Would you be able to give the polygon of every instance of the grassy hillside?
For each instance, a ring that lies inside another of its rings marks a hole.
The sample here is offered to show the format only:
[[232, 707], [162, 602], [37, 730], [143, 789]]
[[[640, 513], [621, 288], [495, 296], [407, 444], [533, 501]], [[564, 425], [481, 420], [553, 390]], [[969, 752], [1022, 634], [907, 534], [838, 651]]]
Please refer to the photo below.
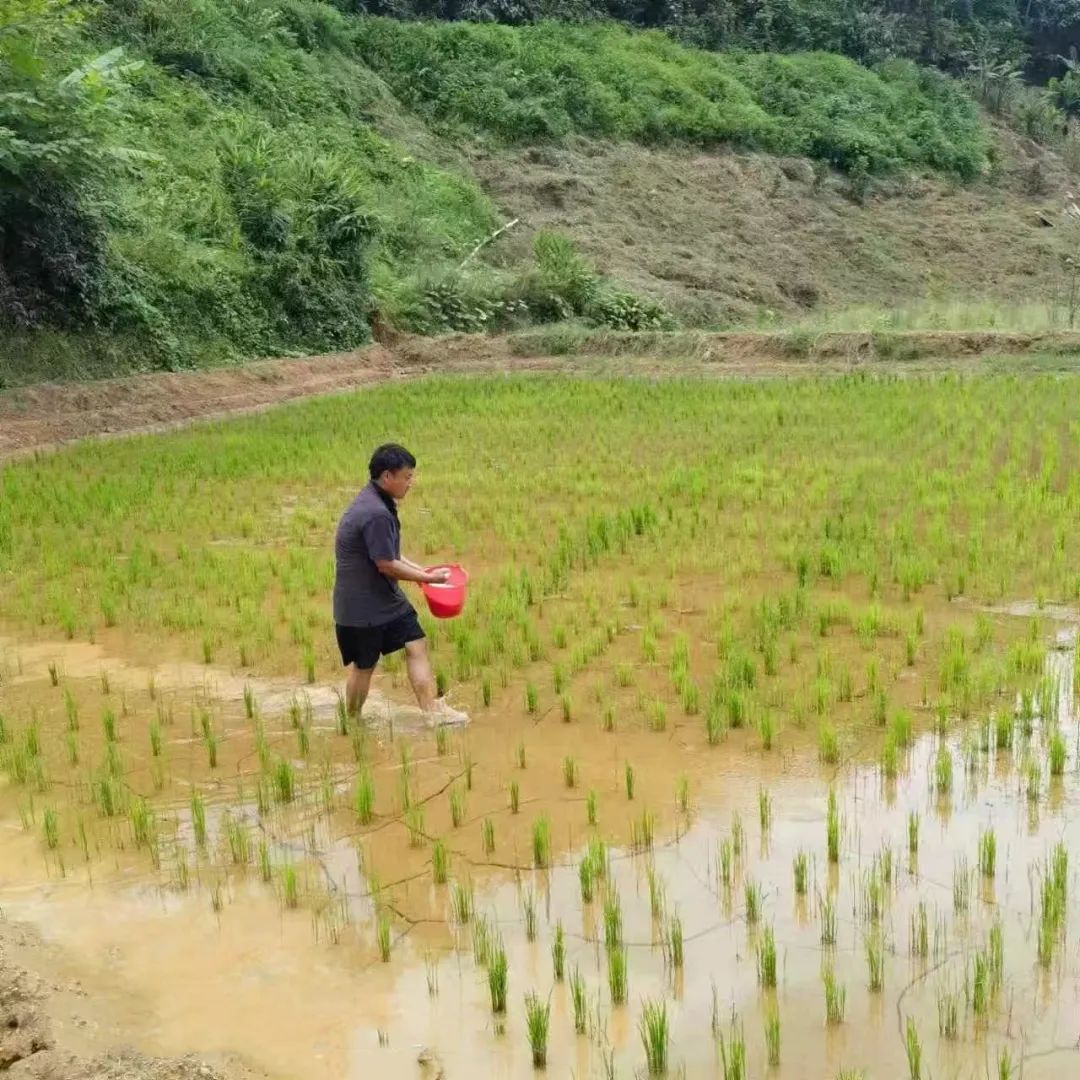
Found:
[[735, 145], [810, 157], [848, 170], [881, 171], [907, 166], [926, 166], [970, 179], [986, 165], [987, 140], [974, 104], [946, 77], [901, 61], [868, 70], [841, 56], [818, 53], [791, 56], [711, 53], [683, 47], [661, 33], [631, 32], [614, 25], [579, 27], [548, 23], [520, 28], [464, 23], [405, 23], [388, 19], [364, 19], [357, 24], [357, 41], [367, 65], [384, 77], [399, 99], [450, 132], [479, 133], [503, 143], [536, 143], [562, 139], [571, 134], [652, 144]]
[[870, 70], [828, 53], [790, 56], [721, 55], [685, 48], [658, 34], [631, 32], [611, 26], [418, 24], [347, 15], [316, 1], [110, 0], [78, 20], [66, 0], [15, 0], [5, 9], [0, 51], [19, 63], [0, 64], [0, 128], [15, 133], [0, 156], [0, 234], [6, 278], [0, 283], [0, 379], [10, 384], [46, 377], [222, 362], [269, 354], [301, 354], [354, 346], [366, 340], [373, 311], [402, 328], [423, 332], [515, 326], [570, 317], [628, 329], [671, 325], [666, 309], [606, 278], [561, 236], [520, 228], [529, 243], [477, 248], [506, 218], [468, 169], [467, 159], [480, 146], [570, 146], [583, 135], [610, 143], [706, 148], [734, 146], [807, 156], [861, 177], [913, 168], [969, 179], [986, 168], [988, 139], [974, 107], [955, 83], [903, 63]]

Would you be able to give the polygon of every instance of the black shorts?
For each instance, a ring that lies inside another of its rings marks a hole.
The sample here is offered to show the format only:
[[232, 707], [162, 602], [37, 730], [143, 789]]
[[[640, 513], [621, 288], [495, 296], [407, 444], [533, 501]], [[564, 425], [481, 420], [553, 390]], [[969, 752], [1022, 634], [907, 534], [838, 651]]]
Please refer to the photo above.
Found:
[[389, 623], [367, 628], [336, 625], [336, 634], [343, 665], [353, 664], [361, 670], [369, 670], [375, 667], [380, 657], [394, 653], [404, 648], [408, 643], [424, 639], [425, 635], [415, 610], [410, 610]]

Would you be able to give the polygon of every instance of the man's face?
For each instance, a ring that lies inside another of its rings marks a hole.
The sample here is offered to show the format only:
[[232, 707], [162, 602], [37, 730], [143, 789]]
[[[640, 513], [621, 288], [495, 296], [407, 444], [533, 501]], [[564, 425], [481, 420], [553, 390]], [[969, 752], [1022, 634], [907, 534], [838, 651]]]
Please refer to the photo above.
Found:
[[380, 478], [380, 487], [395, 499], [400, 501], [405, 498], [413, 483], [414, 473], [413, 468], [403, 468], [396, 471], [385, 471]]

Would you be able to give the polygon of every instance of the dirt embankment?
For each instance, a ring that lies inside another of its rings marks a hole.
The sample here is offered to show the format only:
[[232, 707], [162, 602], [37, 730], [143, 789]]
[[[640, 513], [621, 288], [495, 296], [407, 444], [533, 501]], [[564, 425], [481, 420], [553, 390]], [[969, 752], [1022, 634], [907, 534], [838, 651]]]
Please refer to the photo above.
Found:
[[438, 338], [405, 338], [389, 346], [377, 345], [354, 352], [308, 358], [261, 361], [240, 367], [178, 373], [153, 373], [88, 383], [42, 383], [0, 394], [0, 459], [83, 439], [161, 430], [197, 421], [254, 412], [299, 399], [348, 391], [378, 382], [426, 375], [542, 371], [646, 375], [698, 374], [736, 378], [803, 375], [872, 365], [876, 370], [922, 370], [946, 367], [975, 368], [984, 357], [1080, 353], [1080, 332], [1020, 333], [973, 332], [849, 333], [718, 333], [696, 332], [666, 334], [584, 333], [553, 329], [500, 338], [460, 335]]
[[[34, 929], [0, 918], [0, 1071], [11, 1077], [32, 1080], [256, 1080], [255, 1075], [240, 1065], [223, 1072], [190, 1054], [178, 1059], [153, 1058], [126, 1048], [110, 1048], [89, 1056], [71, 1051], [64, 1038], [54, 1034], [54, 1029], [79, 1030], [95, 1027], [81, 1006], [89, 997], [78, 982], [68, 979], [50, 950]], [[88, 1045], [96, 1040], [92, 1034], [85, 1041]]]

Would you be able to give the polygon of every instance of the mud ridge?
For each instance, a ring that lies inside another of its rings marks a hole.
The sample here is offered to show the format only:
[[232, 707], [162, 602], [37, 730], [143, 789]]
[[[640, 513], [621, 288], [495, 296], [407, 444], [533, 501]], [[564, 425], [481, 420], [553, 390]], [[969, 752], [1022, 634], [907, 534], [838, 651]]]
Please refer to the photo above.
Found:
[[79, 440], [164, 431], [191, 423], [259, 412], [292, 401], [349, 391], [387, 381], [436, 374], [457, 375], [551, 371], [657, 377], [692, 374], [731, 378], [788, 377], [842, 371], [865, 365], [884, 370], [920, 371], [919, 362], [968, 363], [987, 356], [1080, 353], [1080, 332], [1015, 333], [997, 332], [826, 333], [631, 333], [540, 331], [500, 338], [457, 334], [440, 338], [399, 338], [392, 344], [324, 356], [259, 361], [239, 367], [175, 373], [151, 373], [86, 383], [45, 383], [0, 392], [0, 459], [51, 449]]

